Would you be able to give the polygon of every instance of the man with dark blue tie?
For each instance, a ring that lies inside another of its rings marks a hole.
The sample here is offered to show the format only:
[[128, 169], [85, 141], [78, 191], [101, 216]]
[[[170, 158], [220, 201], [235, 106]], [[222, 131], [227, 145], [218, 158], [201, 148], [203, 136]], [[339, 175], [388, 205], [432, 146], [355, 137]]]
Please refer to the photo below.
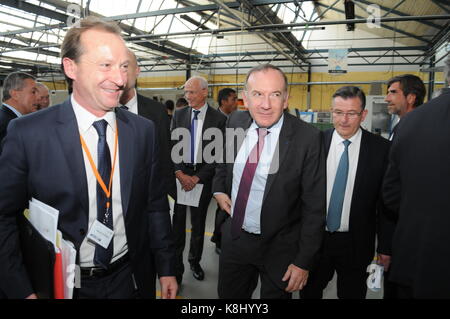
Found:
[[[63, 71], [74, 93], [63, 103], [11, 122], [0, 160], [0, 258], [0, 288], [10, 298], [37, 298], [23, 260], [18, 237], [17, 222], [31, 198], [35, 198], [59, 210], [58, 227], [65, 239], [73, 243], [77, 251], [77, 263], [80, 267], [80, 286], [73, 295], [80, 298], [122, 299], [127, 298], [155, 298], [156, 274], [160, 279], [162, 298], [176, 298], [177, 286], [173, 271], [173, 261], [169, 209], [165, 192], [160, 183], [158, 145], [154, 125], [150, 121], [116, 107], [126, 82], [129, 60], [126, 46], [118, 26], [89, 16], [67, 32], [61, 47]], [[156, 264], [151, 263], [150, 254], [155, 256]]]
[[[288, 83], [285, 74], [278, 68], [268, 63], [254, 68], [247, 75], [243, 95], [248, 111], [231, 113], [227, 124], [227, 140], [224, 154], [226, 162], [217, 166], [213, 189], [215, 198], [222, 209], [232, 216], [222, 224], [222, 251], [220, 255], [218, 291], [220, 298], [231, 298], [250, 299], [258, 283], [258, 279], [262, 280], [260, 298], [275, 298], [286, 299], [291, 298], [292, 292], [301, 290], [306, 284], [322, 239], [325, 211], [325, 170], [321, 132], [310, 125], [283, 111], [288, 107]], [[238, 142], [228, 134], [231, 131], [236, 133]]]
[[375, 236], [378, 229], [378, 249], [379, 253], [385, 253], [386, 244], [377, 223], [384, 216], [380, 202], [382, 181], [387, 165], [389, 146], [389, 141], [365, 130], [360, 127], [366, 116], [364, 92], [359, 87], [347, 86], [339, 89], [334, 93], [331, 110], [334, 128], [325, 132], [324, 145], [327, 158], [327, 220], [324, 238], [317, 267], [311, 272], [309, 282], [301, 293], [301, 299], [321, 299], [323, 291], [336, 272], [337, 276], [337, 294], [339, 299], [364, 299], [367, 291], [366, 282], [367, 275], [366, 270], [374, 256]]
[[[195, 76], [187, 80], [184, 87], [185, 97], [189, 104], [189, 107], [176, 110], [173, 116], [171, 128], [172, 132], [184, 130], [188, 133], [186, 154], [182, 155], [179, 161], [173, 157], [176, 177], [184, 191], [189, 192], [198, 184], [202, 184], [203, 186], [198, 206], [187, 206], [176, 203], [174, 209], [173, 224], [176, 252], [176, 273], [178, 283], [182, 283], [182, 277], [184, 272], [183, 253], [185, 245], [186, 229], [186, 209], [190, 209], [191, 222], [192, 228], [188, 260], [195, 279], [204, 280], [204, 272], [200, 264], [203, 250], [206, 215], [212, 197], [211, 190], [212, 180], [215, 170], [215, 162], [210, 160], [204, 152], [210, 143], [214, 144], [215, 140], [205, 138], [205, 131], [217, 129], [223, 132], [225, 127], [226, 117], [207, 103], [208, 89], [208, 82], [203, 77]], [[181, 141], [173, 140], [175, 144]]]

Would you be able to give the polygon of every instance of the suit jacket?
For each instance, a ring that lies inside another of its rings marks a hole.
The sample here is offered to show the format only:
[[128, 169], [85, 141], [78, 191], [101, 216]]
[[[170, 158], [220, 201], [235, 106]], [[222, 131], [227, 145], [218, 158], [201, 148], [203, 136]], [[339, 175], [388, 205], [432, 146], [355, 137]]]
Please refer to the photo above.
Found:
[[392, 209], [398, 213], [398, 222], [394, 233], [391, 271], [390, 280], [412, 288], [414, 297], [419, 298], [450, 298], [450, 279], [448, 272], [450, 261], [450, 198], [449, 194], [450, 186], [450, 88], [445, 88], [442, 95], [417, 108], [403, 117], [399, 124], [392, 144], [388, 170], [386, 174], [383, 191], [386, 204]]
[[[86, 174], [76, 118], [69, 98], [62, 104], [20, 118], [11, 123], [0, 160], [0, 242], [0, 288], [11, 298], [23, 298], [33, 292], [23, 263], [18, 240], [16, 218], [27, 205], [29, 199], [33, 197], [60, 210], [58, 227], [62, 232], [64, 237], [72, 242], [78, 251], [87, 232], [89, 211]], [[153, 123], [132, 113], [117, 109], [116, 114], [119, 136], [120, 175], [122, 204], [129, 254], [139, 293], [144, 298], [155, 297], [155, 269], [150, 260], [151, 252], [157, 257], [156, 270], [159, 275], [173, 275], [173, 256], [170, 244], [170, 217], [168, 213], [167, 197], [160, 185], [159, 168], [159, 154], [155, 137], [155, 129]]]
[[[204, 184], [204, 190], [209, 188], [210, 190], [215, 170], [216, 163], [207, 163], [202, 155], [202, 163], [198, 163], [196, 166], [196, 171], [194, 172], [186, 165], [183, 162], [179, 163], [174, 163], [174, 171], [180, 170], [189, 175], [197, 175], [200, 179], [200, 183]], [[223, 132], [224, 132], [225, 125], [227, 118], [217, 110], [209, 106], [208, 105], [202, 129], [202, 136], [207, 129], [212, 128], [217, 128]], [[171, 128], [172, 131], [178, 128], [186, 128], [189, 132], [191, 125], [191, 115], [192, 107], [186, 107], [181, 109], [176, 110], [173, 116]], [[203, 153], [210, 143], [215, 143], [215, 138], [208, 142], [207, 140], [203, 139], [202, 148], [201, 152]], [[179, 141], [173, 140], [174, 145]], [[183, 156], [183, 153], [179, 154]]]
[[7, 107], [6, 106], [2, 104], [0, 107], [0, 155], [2, 151], [2, 142], [7, 132], [7, 127], [10, 121], [18, 117], [17, 116], [17, 115]]
[[[386, 229], [384, 219], [387, 214], [381, 200], [382, 197], [381, 192], [383, 179], [387, 166], [390, 142], [386, 139], [362, 129], [361, 143], [359, 157], [350, 209], [349, 224], [349, 233], [351, 233], [354, 256], [353, 264], [364, 266], [370, 264], [374, 257], [375, 245], [375, 236], [378, 232], [378, 251], [386, 254], [390, 254], [390, 239], [385, 237], [389, 231]], [[328, 156], [334, 129], [331, 129], [324, 132], [324, 137], [326, 156]]]
[[[319, 130], [289, 114], [284, 114], [284, 121], [280, 133], [278, 145], [279, 155], [279, 167], [277, 171], [268, 175], [264, 193], [260, 220], [262, 245], [264, 250], [264, 265], [273, 281], [283, 290], [288, 283], [281, 280], [288, 267], [292, 263], [305, 270], [311, 270], [322, 241], [325, 219], [326, 186], [325, 181], [325, 165], [322, 138], [322, 134]], [[223, 163], [217, 166], [216, 174], [213, 185], [213, 192], [223, 192], [231, 196], [234, 163]], [[248, 111], [236, 111], [230, 115], [226, 128], [240, 128], [247, 130], [253, 121]], [[241, 146], [227, 141], [226, 152], [232, 152], [234, 160]], [[222, 227], [223, 232], [228, 228]]]
[[158, 134], [159, 148], [161, 156], [161, 175], [166, 184], [168, 194], [175, 198], [176, 194], [175, 177], [173, 169], [173, 163], [170, 156], [171, 147], [170, 134], [170, 121], [165, 106], [154, 100], [141, 95], [137, 93], [137, 98], [138, 114], [154, 122]]

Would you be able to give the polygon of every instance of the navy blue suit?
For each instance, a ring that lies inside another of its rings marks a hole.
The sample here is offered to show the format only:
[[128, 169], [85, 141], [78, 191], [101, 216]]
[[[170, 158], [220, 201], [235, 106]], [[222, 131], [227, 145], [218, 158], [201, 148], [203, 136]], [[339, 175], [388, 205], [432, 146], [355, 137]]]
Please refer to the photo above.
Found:
[[[28, 200], [33, 197], [59, 210], [59, 228], [65, 238], [73, 242], [78, 251], [87, 233], [89, 212], [86, 174], [76, 118], [69, 99], [63, 103], [21, 118], [11, 122], [0, 159], [0, 262], [0, 287], [11, 298], [24, 298], [33, 292], [23, 263], [19, 245], [16, 218], [28, 204]], [[155, 295], [156, 272], [161, 276], [173, 275], [173, 258], [170, 242], [170, 221], [167, 198], [160, 184], [158, 143], [156, 139], [154, 124], [148, 120], [118, 108], [116, 114], [119, 136], [120, 176], [120, 187], [129, 254], [140, 297], [151, 298]], [[151, 251], [156, 255], [156, 271], [150, 260]]]

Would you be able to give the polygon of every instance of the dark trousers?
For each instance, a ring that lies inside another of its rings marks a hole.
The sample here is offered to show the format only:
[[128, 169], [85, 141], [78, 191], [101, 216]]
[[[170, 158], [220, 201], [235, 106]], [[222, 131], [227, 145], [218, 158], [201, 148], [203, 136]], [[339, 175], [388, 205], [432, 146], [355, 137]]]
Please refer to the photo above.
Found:
[[[198, 207], [190, 207], [191, 222], [192, 228], [188, 260], [190, 264], [198, 264], [201, 259], [203, 250], [204, 240], [205, 225], [208, 207], [212, 197], [210, 187], [206, 188], [204, 186]], [[183, 205], [175, 204], [174, 209], [174, 213], [172, 222], [176, 256], [176, 274], [180, 275], [184, 273], [183, 255], [186, 239], [186, 212], [187, 206]]]
[[333, 277], [335, 272], [337, 273], [337, 295], [339, 299], [365, 299], [367, 290], [366, 282], [368, 274], [366, 273], [367, 265], [356, 265], [352, 262], [353, 258], [352, 239], [350, 233], [332, 233], [326, 232], [324, 239], [323, 247], [317, 267], [310, 272], [307, 284], [300, 293], [301, 299], [321, 299], [323, 295], [323, 291]]
[[80, 288], [75, 289], [74, 296], [75, 299], [137, 299], [139, 295], [137, 290], [135, 284], [130, 263], [127, 263], [112, 274], [100, 278], [96, 277], [81, 276]]
[[389, 280], [390, 276], [390, 272], [388, 271], [389, 272], [384, 272], [383, 277], [384, 275], [383, 290], [383, 299], [398, 299], [397, 284]]
[[[250, 299], [258, 283], [259, 277], [261, 281], [261, 286], [260, 299], [290, 299], [292, 295], [276, 285], [267, 272], [263, 262], [261, 240], [260, 236], [242, 232], [240, 237], [234, 241], [231, 237], [230, 230], [231, 218], [224, 223], [222, 230], [222, 252], [219, 259], [219, 273], [218, 290], [219, 298], [224, 299]], [[280, 278], [285, 274], [279, 274]]]

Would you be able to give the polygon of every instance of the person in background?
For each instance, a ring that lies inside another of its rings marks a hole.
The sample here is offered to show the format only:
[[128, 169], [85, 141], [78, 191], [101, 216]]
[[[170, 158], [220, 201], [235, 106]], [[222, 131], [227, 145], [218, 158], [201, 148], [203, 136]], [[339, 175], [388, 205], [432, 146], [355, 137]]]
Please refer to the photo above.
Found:
[[[236, 91], [230, 88], [223, 88], [218, 92], [218, 96], [217, 100], [219, 105], [218, 110], [228, 118], [229, 115], [237, 109], [237, 95]], [[216, 210], [215, 221], [215, 225], [211, 241], [215, 243], [215, 250], [218, 255], [221, 251], [221, 236], [220, 227], [223, 223], [225, 219], [228, 215], [225, 211], [221, 210], [219, 204]]]
[[[417, 76], [409, 74], [404, 74], [391, 78], [388, 82], [388, 88], [385, 100], [388, 104], [388, 111], [390, 114], [398, 116], [399, 121], [407, 114], [423, 104], [426, 92], [425, 86], [422, 80]], [[397, 299], [396, 285], [389, 280], [390, 276], [389, 267], [391, 260], [391, 250], [389, 246], [388, 254], [378, 254], [378, 262], [384, 266], [384, 277], [383, 286], [384, 284], [383, 295], [384, 299]], [[394, 233], [396, 221], [395, 214], [390, 213], [384, 227], [391, 227], [390, 235]], [[393, 140], [398, 123], [398, 122], [391, 131], [389, 138], [390, 142]]]
[[[450, 299], [450, 278], [447, 274], [450, 261], [450, 214], [450, 197], [448, 193], [450, 186], [450, 166], [447, 161], [450, 157], [450, 102], [450, 88], [446, 87], [440, 96], [431, 100], [403, 117], [399, 123], [392, 144], [388, 167], [383, 186], [383, 196], [386, 204], [398, 217], [392, 242], [392, 259], [390, 267], [390, 280], [397, 284], [397, 298], [423, 298]], [[447, 57], [444, 76], [450, 84], [450, 58]]]
[[51, 101], [50, 100], [49, 90], [47, 86], [44, 84], [40, 82], [37, 82], [36, 85], [38, 90], [37, 95], [37, 109], [39, 110], [44, 109], [50, 106]]
[[121, 108], [143, 117], [152, 121], [156, 128], [158, 139], [159, 152], [161, 157], [161, 176], [164, 182], [163, 183], [166, 194], [170, 195], [174, 198], [176, 192], [175, 177], [173, 171], [173, 165], [170, 156], [171, 141], [170, 140], [170, 122], [167, 116], [166, 110], [163, 104], [153, 99], [144, 96], [138, 93], [136, 89], [137, 85], [137, 81], [140, 71], [135, 54], [130, 50], [128, 50], [129, 58], [129, 63], [127, 75], [127, 83], [124, 88], [124, 92], [120, 98], [120, 102]]
[[320, 252], [320, 256], [317, 266], [310, 274], [309, 282], [300, 294], [302, 299], [321, 299], [323, 292], [336, 271], [337, 277], [337, 295], [339, 299], [365, 299], [366, 293], [367, 266], [372, 262], [375, 248], [375, 239], [377, 234], [378, 245], [377, 250], [382, 253], [386, 253], [384, 227], [380, 221], [386, 214], [381, 202], [381, 187], [388, 160], [389, 146], [389, 141], [365, 130], [360, 127], [367, 114], [365, 107], [365, 93], [357, 87], [351, 86], [345, 86], [337, 90], [333, 96], [331, 109], [334, 128], [324, 132], [324, 146], [327, 158], [327, 221], [324, 240]]
[[[203, 133], [212, 127], [224, 132], [226, 117], [207, 103], [208, 89], [208, 82], [203, 77], [195, 76], [187, 80], [184, 87], [185, 96], [190, 106], [175, 111], [172, 121], [172, 132], [180, 128], [190, 131], [189, 156], [182, 155], [182, 162], [174, 162], [176, 177], [182, 189], [187, 192], [191, 191], [198, 183], [203, 185], [198, 207], [182, 205], [175, 202], [173, 220], [173, 229], [175, 238], [176, 254], [176, 264], [177, 282], [181, 284], [184, 271], [183, 254], [186, 237], [186, 212], [189, 207], [192, 229], [188, 259], [194, 278], [198, 280], [204, 280], [204, 272], [200, 264], [203, 252], [205, 225], [208, 207], [212, 197], [211, 190], [216, 163], [205, 157], [204, 150], [216, 140], [206, 139]], [[175, 144], [180, 140], [173, 140]]]
[[3, 93], [2, 104], [0, 107], [0, 155], [2, 150], [2, 142], [6, 135], [9, 122], [14, 119], [33, 112], [37, 111], [37, 90], [35, 77], [29, 74], [22, 72], [12, 72], [5, 78], [3, 86]]
[[[404, 74], [391, 78], [388, 82], [387, 87], [388, 85], [387, 93], [385, 100], [388, 104], [388, 112], [392, 115], [397, 115], [400, 119], [405, 115], [419, 106], [423, 103], [426, 92], [425, 86], [422, 80], [417, 76], [409, 74]], [[395, 125], [390, 134], [389, 140], [392, 140], [395, 133]]]
[[171, 100], [167, 100], [166, 102], [165, 100], [165, 105], [166, 109], [169, 119], [169, 121], [171, 121], [175, 107], [175, 105], [173, 101]]
[[176, 106], [175, 104], [176, 110], [186, 107], [189, 103], [187, 101], [184, 97], [179, 98], [176, 102]]

